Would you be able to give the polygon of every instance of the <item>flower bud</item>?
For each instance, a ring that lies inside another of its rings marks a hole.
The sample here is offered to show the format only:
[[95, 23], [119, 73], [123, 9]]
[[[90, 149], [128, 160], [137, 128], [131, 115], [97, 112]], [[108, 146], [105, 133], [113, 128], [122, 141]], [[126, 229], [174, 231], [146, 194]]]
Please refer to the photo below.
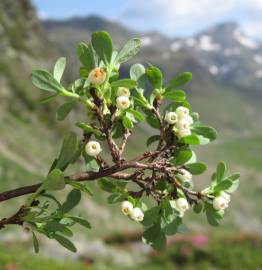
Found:
[[131, 213], [131, 218], [138, 222], [139, 222], [143, 221], [144, 215], [141, 209], [136, 207], [136, 209], [135, 207]]
[[123, 201], [121, 205], [121, 209], [123, 214], [125, 215], [129, 215], [131, 214], [133, 210], [133, 206], [131, 202], [127, 201]]
[[177, 106], [176, 112], [179, 118], [183, 118], [185, 115], [189, 115], [189, 109], [185, 107], [181, 106], [179, 106], [178, 108]]
[[227, 199], [223, 198], [225, 197], [220, 196], [215, 198], [214, 197], [213, 204], [213, 208], [216, 210], [223, 210], [227, 208], [228, 207], [228, 203]]
[[184, 169], [180, 169], [180, 170], [177, 176], [184, 182], [191, 182], [192, 178], [192, 174], [186, 170]]
[[102, 149], [99, 143], [95, 141], [89, 141], [86, 146], [86, 151], [88, 155], [96, 157], [94, 156], [97, 156], [102, 150]]
[[165, 115], [165, 120], [167, 123], [172, 125], [173, 124], [177, 123], [178, 119], [178, 117], [176, 113], [174, 112], [170, 112]]
[[124, 96], [129, 97], [130, 96], [130, 92], [128, 88], [124, 87], [119, 87], [117, 91], [117, 96]]
[[120, 109], [125, 110], [123, 109], [128, 109], [130, 105], [130, 101], [128, 97], [124, 96], [118, 96], [116, 100], [117, 108]]
[[189, 205], [187, 200], [184, 198], [180, 198], [176, 200], [176, 207], [181, 211], [185, 211], [189, 209]]
[[90, 83], [99, 85], [103, 84], [106, 78], [106, 72], [104, 68], [97, 67], [90, 71], [88, 78], [88, 79], [90, 82]]

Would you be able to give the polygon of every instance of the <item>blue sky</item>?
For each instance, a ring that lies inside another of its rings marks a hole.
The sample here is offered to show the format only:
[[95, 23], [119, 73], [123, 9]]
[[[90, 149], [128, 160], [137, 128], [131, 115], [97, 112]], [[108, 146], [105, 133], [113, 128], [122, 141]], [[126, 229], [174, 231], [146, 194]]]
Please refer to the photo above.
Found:
[[62, 1], [56, 0], [32, 0], [38, 11], [39, 16], [42, 18], [65, 19], [74, 16], [86, 16], [92, 14], [96, 14], [107, 18], [113, 20], [119, 21], [127, 26], [139, 31], [145, 31], [156, 30], [161, 32], [170, 36], [189, 36], [193, 34], [217, 23], [229, 21], [235, 21], [239, 23], [245, 33], [257, 39], [262, 40], [262, 0], [109, 0], [100, 0], [96, 1], [84, 0], [66, 0]]

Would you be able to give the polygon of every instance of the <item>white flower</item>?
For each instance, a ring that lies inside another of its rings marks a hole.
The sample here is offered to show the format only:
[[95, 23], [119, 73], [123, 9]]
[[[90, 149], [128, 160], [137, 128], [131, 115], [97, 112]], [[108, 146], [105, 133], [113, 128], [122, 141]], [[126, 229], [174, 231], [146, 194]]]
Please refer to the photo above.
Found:
[[121, 205], [121, 209], [124, 215], [129, 215], [131, 214], [133, 210], [133, 206], [131, 202], [127, 201], [123, 201]]
[[102, 149], [99, 143], [95, 141], [89, 141], [86, 146], [86, 151], [88, 155], [93, 156], [97, 156], [102, 150]]
[[139, 222], [143, 221], [144, 215], [141, 209], [136, 207], [136, 209], [135, 207], [131, 213], [131, 218], [138, 222]]
[[92, 84], [96, 84], [99, 85], [103, 84], [106, 78], [106, 74], [107, 76], [105, 69], [97, 67], [90, 71], [88, 78], [88, 79]]
[[189, 209], [189, 205], [187, 200], [184, 198], [180, 198], [176, 200], [176, 205], [177, 209], [179, 209], [181, 211], [185, 211]]
[[220, 192], [219, 196], [225, 198], [229, 204], [230, 200], [230, 195], [227, 193], [223, 191], [221, 192]]
[[191, 135], [191, 131], [188, 127], [188, 129], [181, 129], [177, 130], [177, 132], [176, 133], [179, 138], [181, 138]]
[[178, 108], [177, 106], [176, 112], [179, 118], [183, 118], [185, 115], [189, 115], [189, 109], [185, 107], [181, 106], [179, 106]]
[[213, 208], [216, 210], [223, 210], [227, 208], [228, 206], [228, 200], [221, 196], [214, 198], [213, 203]]
[[183, 118], [184, 119], [179, 120], [176, 125], [179, 131], [180, 130], [185, 130], [190, 129], [190, 125], [191, 125], [188, 121]]
[[116, 100], [117, 108], [120, 109], [128, 109], [130, 105], [130, 101], [128, 97], [124, 96], [119, 96], [119, 98], [118, 96]]
[[165, 115], [165, 120], [167, 123], [172, 125], [173, 124], [177, 123], [178, 119], [178, 117], [176, 113], [174, 112], [170, 112]]
[[124, 96], [129, 97], [130, 96], [130, 92], [128, 88], [124, 87], [119, 87], [117, 91], [117, 96]]
[[189, 115], [184, 115], [183, 120], [189, 123], [189, 125], [192, 125], [194, 121], [193, 122], [193, 118]]
[[180, 169], [179, 174], [178, 172], [178, 177], [184, 182], [191, 182], [192, 178], [192, 174], [186, 170], [184, 169]]

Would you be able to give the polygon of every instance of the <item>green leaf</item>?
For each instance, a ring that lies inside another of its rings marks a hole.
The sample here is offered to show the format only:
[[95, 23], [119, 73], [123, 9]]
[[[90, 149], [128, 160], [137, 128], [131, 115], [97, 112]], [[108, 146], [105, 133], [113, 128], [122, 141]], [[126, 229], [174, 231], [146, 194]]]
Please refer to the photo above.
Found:
[[221, 191], [225, 191], [229, 189], [233, 184], [233, 182], [229, 179], [225, 179], [227, 180], [223, 180], [218, 183], [214, 188], [214, 192], [217, 193], [219, 193]]
[[183, 72], [185, 73], [182, 73], [175, 77], [170, 80], [168, 84], [168, 87], [172, 88], [176, 88], [186, 84], [192, 80], [192, 73], [188, 72]]
[[81, 191], [77, 189], [73, 189], [68, 195], [65, 202], [63, 203], [61, 208], [60, 209], [60, 210], [62, 213], [66, 213], [70, 211], [75, 207], [77, 206], [81, 199]]
[[[94, 67], [95, 69], [95, 63], [93, 51], [91, 46], [86, 44], [82, 42], [78, 44], [77, 49], [77, 54], [82, 64], [84, 65], [85, 69], [87, 72], [88, 74]], [[87, 77], [87, 74], [86, 75]]]
[[149, 209], [150, 210], [145, 211], [144, 216], [144, 218], [142, 222], [141, 223], [145, 226], [149, 226], [156, 222], [157, 222], [157, 221], [159, 217], [160, 210], [159, 206], [156, 206]]
[[173, 164], [176, 165], [176, 166], [185, 164], [186, 162], [190, 160], [193, 154], [193, 152], [189, 149], [180, 149], [176, 151], [174, 157], [169, 161]]
[[124, 116], [123, 119], [123, 123], [124, 127], [128, 129], [132, 129], [133, 127], [133, 122], [126, 116]]
[[135, 64], [131, 66], [130, 71], [130, 77], [132, 80], [136, 80], [137, 81], [144, 75], [146, 71], [144, 66], [141, 64]]
[[194, 145], [198, 145], [200, 144], [200, 140], [198, 136], [194, 134], [192, 134], [188, 136], [182, 138], [182, 141], [186, 144]]
[[64, 57], [62, 57], [58, 59], [54, 67], [53, 75], [56, 80], [60, 83], [61, 79], [65, 69], [66, 65], [66, 58]]
[[111, 87], [116, 88], [121, 87], [125, 87], [131, 89], [136, 87], [137, 86], [137, 82], [135, 80], [129, 79], [122, 79], [118, 80], [114, 82], [111, 83]]
[[164, 228], [164, 231], [166, 235], [173, 235], [177, 233], [180, 225], [181, 225], [182, 221], [183, 220], [179, 217], [176, 217], [175, 219]]
[[37, 238], [34, 232], [32, 230], [33, 244], [35, 253], [39, 253], [39, 243]]
[[98, 184], [101, 189], [108, 192], [115, 192], [117, 191], [117, 187], [116, 187], [115, 183], [112, 182], [112, 180], [110, 180], [107, 178], [102, 178], [98, 180]]
[[216, 178], [217, 182], [219, 182], [223, 180], [225, 176], [226, 170], [226, 166], [225, 162], [222, 161], [217, 164], [216, 173]]
[[51, 220], [50, 222], [49, 220], [43, 228], [46, 232], [51, 233], [56, 232], [60, 232], [65, 235], [69, 237], [72, 237], [73, 235], [72, 231], [65, 226], [65, 225], [58, 222], [54, 220]]
[[149, 80], [153, 86], [153, 87], [158, 89], [162, 87], [163, 81], [163, 76], [161, 70], [158, 68], [153, 66], [149, 66], [146, 70], [146, 74]]
[[123, 121], [117, 121], [114, 126], [113, 128], [113, 132], [112, 132], [114, 140], [115, 139], [122, 137], [122, 136], [124, 132], [124, 128], [122, 122]]
[[163, 95], [164, 98], [176, 101], [179, 101], [177, 102], [185, 100], [186, 98], [185, 92], [181, 90], [172, 90], [170, 91], [166, 91]]
[[89, 171], [98, 172], [100, 168], [100, 167], [96, 159], [95, 158], [90, 156], [86, 154], [85, 157], [86, 166], [86, 170]]
[[207, 167], [206, 164], [202, 163], [190, 163], [192, 164], [188, 164], [187, 163], [186, 168], [191, 174], [195, 175], [202, 174], [205, 170], [206, 172]]
[[31, 78], [32, 76], [32, 83], [38, 88], [46, 91], [53, 92], [53, 93], [56, 92], [58, 93], [63, 91], [63, 87], [60, 84], [48, 71], [44, 70], [34, 70], [32, 73]]
[[116, 62], [118, 63], [122, 63], [127, 61], [137, 54], [141, 47], [141, 40], [137, 38], [132, 38], [134, 39], [129, 40], [123, 47], [118, 54], [116, 58]]
[[154, 135], [150, 137], [147, 139], [146, 145], [149, 146], [153, 143], [159, 141], [160, 137], [160, 135]]
[[232, 186], [226, 189], [225, 191], [229, 193], [232, 193], [237, 190], [238, 186], [239, 186], [239, 182], [240, 174], [234, 174], [230, 176], [227, 179], [231, 181], [232, 182]]
[[69, 180], [68, 182], [67, 180], [67, 184], [68, 184], [75, 188], [76, 189], [77, 189], [83, 192], [87, 193], [91, 196], [93, 196], [93, 194], [90, 188], [85, 184], [84, 184], [74, 181]]
[[55, 93], [56, 94], [53, 94], [47, 97], [40, 100], [40, 104], [45, 104], [51, 101], [57, 97], [59, 95]]
[[146, 230], [143, 234], [143, 241], [151, 245], [154, 249], [159, 250], [163, 250], [166, 244], [166, 238], [164, 233], [161, 229], [160, 225], [159, 224], [155, 224]]
[[101, 60], [106, 64], [110, 63], [112, 55], [113, 49], [112, 39], [108, 33], [104, 31], [100, 31], [102, 32], [94, 32], [92, 35], [92, 37], [91, 42], [94, 49]]
[[78, 127], [85, 131], [87, 133], [92, 133], [98, 136], [101, 136], [102, 135], [101, 131], [85, 123], [81, 122], [77, 122], [76, 125]]
[[147, 123], [153, 128], [158, 129], [160, 128], [160, 124], [159, 121], [155, 116], [156, 115], [151, 114], [147, 116], [146, 119]]
[[73, 252], [76, 252], [77, 250], [73, 243], [67, 238], [64, 237], [58, 234], [54, 234], [53, 237], [58, 243], [67, 249]]
[[198, 202], [198, 203], [194, 205], [193, 210], [196, 214], [198, 214], [202, 211], [203, 207], [202, 203], [200, 202]]
[[217, 135], [217, 133], [215, 129], [211, 127], [207, 126], [197, 125], [199, 126], [193, 126], [192, 130], [196, 133], [203, 136], [204, 137], [210, 139], [210, 141], [212, 141], [216, 139]]
[[43, 188], [47, 190], [60, 190], [64, 189], [65, 185], [65, 180], [63, 172], [58, 169], [54, 169], [49, 173], [47, 177], [44, 181], [43, 184]]
[[57, 161], [56, 168], [57, 168], [63, 171], [73, 159], [78, 149], [78, 140], [76, 135], [72, 132], [69, 133], [69, 134], [65, 136], [60, 153], [60, 154]]
[[212, 226], [217, 226], [219, 225], [221, 220], [222, 220], [223, 216], [219, 211], [214, 210], [213, 206], [207, 203], [205, 203], [205, 211], [208, 223]]
[[58, 108], [56, 116], [57, 120], [61, 121], [65, 119], [70, 112], [74, 107], [76, 104], [76, 102], [74, 101], [70, 101], [68, 102], [67, 102], [62, 105]]
[[113, 193], [115, 194], [111, 194], [107, 199], [109, 204], [112, 204], [124, 201], [126, 199], [126, 195], [125, 195], [118, 193]]
[[126, 111], [132, 114], [135, 118], [137, 120], [141, 122], [145, 120], [145, 118], [143, 114], [136, 110], [130, 108]]
[[75, 222], [85, 227], [90, 229], [91, 227], [90, 223], [86, 220], [82, 218], [74, 216], [70, 216], [69, 218], [73, 220]]
[[170, 201], [166, 199], [167, 200], [162, 200], [161, 205], [162, 210], [161, 213], [161, 226], [162, 228], [167, 226], [168, 224], [172, 223], [174, 219], [176, 216], [171, 205]]

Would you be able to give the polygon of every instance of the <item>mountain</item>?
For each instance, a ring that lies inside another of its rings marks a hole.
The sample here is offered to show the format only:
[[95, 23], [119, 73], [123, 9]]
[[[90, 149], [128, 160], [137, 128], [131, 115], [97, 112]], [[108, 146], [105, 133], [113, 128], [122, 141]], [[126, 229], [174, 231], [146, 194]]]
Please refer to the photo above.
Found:
[[[78, 72], [79, 64], [75, 56], [76, 45], [81, 41], [90, 42], [91, 31], [107, 30], [112, 36], [117, 49], [128, 39], [137, 36], [141, 38], [142, 42], [142, 49], [138, 55], [133, 59], [129, 65], [136, 62], [147, 64], [149, 60], [153, 64], [161, 68], [165, 74], [167, 80], [179, 72], [190, 71], [193, 73], [193, 81], [188, 87], [189, 97], [194, 106], [208, 123], [216, 123], [217, 127], [228, 131], [241, 132], [245, 132], [251, 129], [260, 129], [251, 119], [261, 112], [260, 105], [255, 98], [259, 92], [257, 85], [259, 81], [250, 76], [254, 73], [253, 69], [258, 69], [259, 66], [249, 67], [253, 65], [251, 54], [257, 52], [258, 48], [254, 51], [250, 44], [258, 45], [249, 41], [232, 36], [232, 33], [236, 32], [238, 28], [237, 24], [231, 23], [219, 25], [189, 39], [172, 39], [156, 32], [140, 33], [116, 23], [97, 16], [89, 16], [91, 17], [75, 18], [62, 21], [46, 20], [42, 22], [44, 27], [48, 34], [50, 40], [60, 47], [69, 60], [71, 66], [75, 67], [71, 73], [71, 77], [76, 77]], [[224, 51], [228, 54], [232, 53], [230, 48], [237, 46], [242, 50], [240, 54], [234, 55], [229, 57], [225, 55]], [[123, 66], [122, 71], [125, 77], [127, 74], [129, 66]], [[239, 65], [231, 70], [225, 71], [228, 65]], [[245, 65], [239, 64], [245, 60], [243, 51], [247, 55]], [[246, 96], [247, 88], [251, 98], [247, 100]], [[220, 114], [214, 113], [214, 107], [220, 110]], [[249, 74], [249, 80], [243, 76], [243, 73]], [[245, 40], [244, 45], [239, 42]], [[240, 78], [246, 82], [241, 83]], [[254, 86], [247, 87], [250, 83]], [[243, 119], [238, 118], [241, 114]], [[231, 58], [235, 59], [234, 63]]]
[[176, 53], [183, 49], [193, 54], [210, 72], [212, 74], [222, 83], [235, 87], [239, 91], [254, 98], [262, 98], [262, 89], [261, 85], [262, 81], [262, 44], [259, 42], [245, 35], [236, 23], [225, 23], [213, 27], [189, 39], [176, 39], [171, 45], [171, 50]]
[[[49, 40], [36, 15], [36, 12], [29, 0], [1, 0], [0, 3], [0, 109], [0, 121], [1, 125], [0, 134], [0, 165], [1, 189], [4, 189], [9, 180], [14, 179], [18, 179], [25, 182], [29, 181], [45, 171], [48, 162], [52, 157], [53, 150], [49, 143], [56, 137], [56, 133], [51, 129], [53, 120], [54, 108], [50, 106], [40, 106], [38, 101], [43, 95], [31, 85], [30, 76], [32, 69], [38, 67], [43, 67], [50, 68], [59, 54], [57, 49]], [[38, 140], [42, 138], [41, 142]], [[14, 181], [12, 185], [16, 184]]]

